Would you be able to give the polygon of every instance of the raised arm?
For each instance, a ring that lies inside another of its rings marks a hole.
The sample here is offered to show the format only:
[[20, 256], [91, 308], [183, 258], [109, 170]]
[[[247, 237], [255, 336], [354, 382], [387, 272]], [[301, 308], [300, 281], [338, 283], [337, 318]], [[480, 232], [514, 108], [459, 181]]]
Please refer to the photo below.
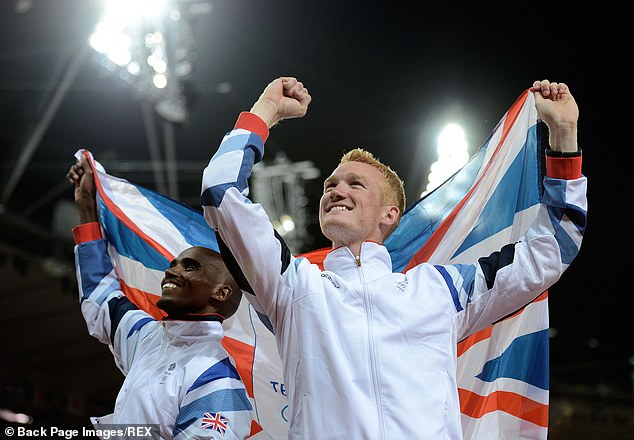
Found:
[[531, 90], [535, 95], [537, 112], [540, 118], [548, 126], [550, 147], [546, 151], [546, 172], [542, 202], [535, 220], [525, 235], [515, 243], [510, 243], [488, 256], [479, 259], [477, 264], [444, 266], [450, 286], [459, 298], [458, 314], [459, 334], [460, 339], [485, 327], [524, 306], [556, 282], [578, 254], [586, 227], [587, 211], [586, 188], [587, 181], [581, 172], [581, 154], [577, 145], [577, 121], [579, 114], [578, 107], [566, 84], [544, 80], [535, 82]]
[[264, 144], [269, 134], [269, 128], [283, 119], [302, 117], [306, 114], [311, 98], [303, 84], [293, 77], [280, 77], [269, 83], [250, 111], [241, 113], [233, 129], [224, 137], [220, 146], [204, 171], [201, 198], [205, 218], [210, 226], [218, 232], [220, 246], [227, 265], [248, 299], [258, 312], [266, 314], [274, 325], [283, 321], [282, 314], [291, 301], [288, 289], [292, 282], [285, 278], [293, 278], [289, 273], [296, 269], [292, 263], [293, 259], [290, 251], [282, 239], [275, 231], [267, 214], [260, 205], [251, 203], [247, 197], [249, 192], [248, 181], [253, 167], [264, 156]]
[[74, 196], [80, 217], [80, 224], [72, 230], [76, 245], [74, 250], [81, 311], [90, 334], [101, 342], [110, 346], [117, 365], [124, 373], [128, 371], [137, 350], [137, 343], [150, 328], [144, 325], [154, 320], [131, 303], [120, 289], [120, 283], [107, 251], [107, 243], [102, 237], [98, 219], [95, 185], [93, 171], [83, 153], [70, 168], [66, 176], [67, 180], [75, 185]]

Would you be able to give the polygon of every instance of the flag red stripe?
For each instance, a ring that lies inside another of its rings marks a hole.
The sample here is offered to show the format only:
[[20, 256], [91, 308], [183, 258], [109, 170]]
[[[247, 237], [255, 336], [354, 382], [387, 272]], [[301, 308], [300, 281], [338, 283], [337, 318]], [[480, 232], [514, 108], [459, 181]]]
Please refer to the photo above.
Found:
[[[458, 357], [462, 355], [467, 351], [473, 346], [479, 342], [489, 338], [492, 333], [493, 325], [492, 325], [480, 331], [469, 336], [458, 343], [457, 348], [457, 353]], [[547, 291], [544, 292], [530, 303], [535, 303], [547, 299], [548, 295]], [[521, 314], [525, 310], [525, 306], [523, 308], [512, 314], [504, 318], [499, 322], [515, 317]]]
[[83, 150], [94, 172], [94, 180], [99, 194], [110, 211], [124, 224], [153, 248], [162, 255], [169, 261], [173, 260], [174, 256], [156, 241], [144, 232], [126, 215], [124, 213], [106, 194], [99, 179], [98, 174], [95, 170], [95, 166], [92, 159], [87, 151]]
[[458, 343], [457, 348], [457, 353], [458, 357], [465, 353], [471, 347], [481, 341], [487, 339], [491, 336], [493, 326], [488, 326], [488, 327], [480, 331], [469, 336], [465, 339]]
[[139, 289], [128, 286], [120, 277], [120, 286], [122, 291], [128, 299], [140, 309], [148, 313], [155, 319], [160, 320], [167, 314], [156, 306], [157, 296]]
[[497, 391], [485, 396], [482, 396], [467, 390], [460, 388], [458, 389], [460, 401], [461, 412], [466, 415], [473, 418], [479, 418], [493, 411], [502, 411], [542, 427], [548, 427], [548, 405], [533, 400], [512, 392], [501, 391]]

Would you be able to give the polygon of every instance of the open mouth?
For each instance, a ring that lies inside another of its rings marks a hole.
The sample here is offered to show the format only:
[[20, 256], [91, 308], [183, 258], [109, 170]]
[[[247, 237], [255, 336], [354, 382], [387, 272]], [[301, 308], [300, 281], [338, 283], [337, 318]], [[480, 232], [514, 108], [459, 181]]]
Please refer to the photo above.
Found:
[[327, 212], [329, 213], [331, 212], [350, 211], [350, 208], [344, 206], [336, 205], [338, 206], [333, 206], [329, 208]]

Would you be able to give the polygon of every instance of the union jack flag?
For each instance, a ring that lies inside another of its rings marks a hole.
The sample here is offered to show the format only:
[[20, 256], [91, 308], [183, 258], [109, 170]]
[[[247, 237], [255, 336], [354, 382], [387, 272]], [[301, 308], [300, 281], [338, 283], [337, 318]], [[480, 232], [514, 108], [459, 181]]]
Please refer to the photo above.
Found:
[[202, 418], [201, 427], [204, 429], [213, 429], [224, 435], [228, 426], [229, 421], [225, 418], [219, 413], [205, 412]]

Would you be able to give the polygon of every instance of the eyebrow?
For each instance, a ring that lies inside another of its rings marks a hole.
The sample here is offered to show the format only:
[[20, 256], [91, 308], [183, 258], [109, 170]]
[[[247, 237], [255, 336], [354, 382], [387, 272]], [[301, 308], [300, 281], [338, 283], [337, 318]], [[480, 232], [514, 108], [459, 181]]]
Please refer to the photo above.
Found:
[[335, 181], [345, 180], [348, 181], [359, 180], [366, 184], [367, 184], [368, 180], [367, 178], [355, 172], [349, 172], [340, 176], [332, 175], [324, 181], [324, 187], [331, 183]]
[[180, 263], [181, 264], [194, 264], [200, 266], [202, 266], [200, 262], [192, 258], [186, 257], [180, 259], [176, 258], [170, 262], [170, 267], [171, 267]]

